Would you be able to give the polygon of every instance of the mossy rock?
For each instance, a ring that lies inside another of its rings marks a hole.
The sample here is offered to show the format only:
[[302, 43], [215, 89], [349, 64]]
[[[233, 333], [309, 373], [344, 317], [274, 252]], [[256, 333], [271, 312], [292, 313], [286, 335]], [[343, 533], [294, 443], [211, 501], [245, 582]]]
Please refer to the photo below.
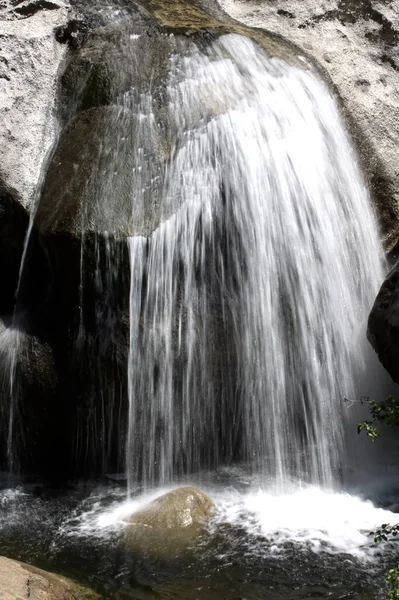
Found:
[[282, 58], [291, 64], [306, 68], [306, 64], [298, 57], [304, 55], [304, 51], [281, 36], [265, 30], [246, 26], [232, 19], [220, 9], [216, 10], [207, 0], [140, 0], [141, 4], [156, 18], [160, 26], [172, 33], [190, 35], [201, 32], [212, 32], [217, 35], [229, 34], [234, 33], [248, 37], [260, 45], [269, 56]]

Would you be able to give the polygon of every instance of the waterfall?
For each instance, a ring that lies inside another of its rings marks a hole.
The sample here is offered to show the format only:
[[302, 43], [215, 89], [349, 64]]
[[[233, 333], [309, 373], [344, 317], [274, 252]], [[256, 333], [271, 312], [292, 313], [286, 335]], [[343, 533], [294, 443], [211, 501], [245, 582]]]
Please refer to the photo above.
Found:
[[[342, 397], [365, 393], [365, 321], [382, 275], [382, 253], [368, 194], [335, 101], [325, 85], [312, 72], [267, 56], [253, 41], [237, 35], [223, 35], [204, 50], [191, 42], [180, 49], [177, 40], [171, 58], [162, 123], [157, 124], [156, 97], [125, 95], [121, 102], [137, 112], [142, 127], [136, 150], [134, 206], [151, 187], [165, 210], [164, 220], [150, 236], [129, 238], [131, 272], [129, 378], [129, 415], [127, 453], [127, 472], [130, 488], [139, 479], [146, 485], [170, 482], [188, 472], [241, 460], [281, 485], [292, 476], [325, 485], [333, 485], [343, 452], [343, 424]], [[157, 126], [169, 128], [171, 151], [160, 173], [151, 174], [151, 162], [145, 159], [141, 142], [146, 136], [156, 142]]]

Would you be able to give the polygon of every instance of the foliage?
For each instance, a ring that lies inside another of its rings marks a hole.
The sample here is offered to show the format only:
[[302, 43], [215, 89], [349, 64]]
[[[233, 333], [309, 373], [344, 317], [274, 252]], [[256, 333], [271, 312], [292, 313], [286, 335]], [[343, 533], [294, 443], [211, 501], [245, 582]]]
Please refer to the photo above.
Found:
[[387, 600], [399, 600], [399, 566], [389, 570], [386, 580], [388, 584], [388, 591]]
[[[388, 585], [387, 595], [386, 600], [399, 600], [399, 565], [394, 568], [389, 570], [386, 577], [386, 581]], [[374, 540], [377, 544], [383, 541], [389, 541], [393, 537], [397, 537], [399, 534], [399, 524], [393, 525], [387, 524], [383, 524], [380, 529], [374, 532]]]
[[[399, 427], [399, 401], [390, 395], [387, 399], [381, 402], [376, 402], [372, 400], [367, 400], [373, 421], [364, 421], [359, 423], [357, 427], [358, 433], [365, 431], [367, 435], [371, 438], [373, 442], [380, 437], [380, 433], [377, 427], [378, 424], [384, 424], [390, 427]], [[386, 600], [399, 600], [399, 566], [389, 570], [386, 579], [388, 587]], [[382, 524], [380, 529], [374, 532], [374, 541], [377, 543], [395, 538], [399, 535], [399, 525]]]
[[377, 402], [373, 400], [368, 401], [370, 412], [372, 417], [372, 421], [363, 421], [358, 424], [357, 429], [358, 433], [365, 431], [367, 435], [371, 438], [373, 442], [380, 437], [380, 433], [377, 427], [378, 424], [384, 424], [390, 427], [399, 427], [399, 401], [390, 395], [387, 399], [381, 402]]
[[388, 541], [391, 535], [395, 537], [399, 534], [399, 524], [393, 525], [383, 524], [380, 529], [374, 532], [374, 540], [377, 544], [383, 541]]

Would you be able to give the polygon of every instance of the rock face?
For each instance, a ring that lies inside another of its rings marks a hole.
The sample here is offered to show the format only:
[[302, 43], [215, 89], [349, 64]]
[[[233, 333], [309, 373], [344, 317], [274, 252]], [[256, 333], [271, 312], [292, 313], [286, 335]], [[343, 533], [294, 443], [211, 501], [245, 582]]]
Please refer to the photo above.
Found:
[[68, 20], [68, 2], [31, 0], [22, 2], [0, 2], [0, 123], [0, 185], [13, 193], [25, 208], [30, 209], [34, 201], [44, 162], [55, 137], [57, 128], [54, 107], [55, 93], [58, 69], [66, 51], [66, 45], [56, 41], [56, 29], [66, 24]]
[[193, 487], [180, 487], [157, 498], [131, 516], [125, 531], [124, 538], [126, 545], [138, 554], [161, 560], [169, 560], [186, 554], [194, 545], [202, 529], [211, 516], [214, 505], [210, 498], [202, 491]]
[[4, 600], [84, 600], [101, 600], [99, 595], [65, 578], [8, 558], [0, 557], [0, 597]]
[[219, 0], [220, 5], [233, 17], [251, 26], [262, 27], [282, 35], [303, 48], [316, 59], [330, 77], [347, 111], [349, 125], [356, 140], [372, 191], [386, 249], [391, 250], [399, 236], [399, 162], [397, 156], [399, 140], [399, 92], [397, 83], [399, 66], [399, 5], [397, 0], [388, 0], [377, 2], [370, 0], [327, 0], [321, 3], [316, 0]]
[[368, 339], [377, 353], [381, 362], [391, 376], [394, 381], [399, 384], [399, 263], [396, 263], [388, 275], [383, 284], [376, 299], [368, 320]]
[[[40, 311], [28, 313], [36, 327], [39, 318], [40, 332], [53, 349], [58, 383], [56, 394], [59, 420], [65, 424], [64, 449], [61, 453], [70, 464], [65, 472], [91, 476], [102, 472], [123, 470], [124, 455], [124, 419], [114, 415], [127, 415], [127, 355], [129, 351], [129, 293], [130, 267], [126, 240], [128, 236], [145, 239], [149, 250], [154, 232], [181, 208], [181, 198], [164, 194], [165, 173], [180, 141], [177, 134], [176, 111], [170, 108], [169, 89], [173, 55], [186, 52], [193, 46], [204, 52], [219, 35], [230, 32], [245, 35], [255, 40], [271, 55], [308, 68], [298, 59], [299, 49], [280, 37], [233, 22], [223, 11], [207, 0], [192, 2], [188, 0], [145, 0], [139, 1], [73, 0], [72, 5], [88, 28], [82, 42], [71, 46], [62, 69], [58, 94], [60, 134], [43, 180], [41, 195], [34, 214], [33, 229], [45, 251], [43, 270], [49, 274], [41, 289]], [[13, 269], [14, 282], [17, 271]]]
[[[388, 249], [396, 241], [397, 163], [394, 156], [399, 121], [397, 95], [393, 85], [397, 67], [394, 49], [397, 39], [393, 1], [372, 9], [371, 2], [328, 1], [322, 10], [314, 0], [238, 2], [222, 0], [221, 5], [249, 25], [264, 25], [271, 33], [236, 22], [211, 0], [74, 0], [70, 2], [87, 29], [80, 42], [68, 4], [57, 0], [0, 0], [0, 115], [3, 125], [0, 131], [0, 268], [2, 275], [0, 318], [21, 311], [25, 329], [51, 359], [48, 398], [54, 397], [51, 430], [56, 422], [64, 424], [54, 451], [46, 450], [47, 455], [61, 455], [65, 473], [90, 475], [123, 469], [125, 425], [121, 416], [127, 414], [126, 371], [129, 335], [129, 269], [126, 236], [149, 238], [156, 228], [180, 207], [162, 205], [163, 174], [175, 141], [174, 125], [167, 111], [167, 85], [172, 53], [195, 43], [204, 52], [217, 36], [230, 32], [245, 35], [259, 43], [268, 54], [311, 69], [300, 48], [279, 36], [283, 34], [318, 59], [328, 71], [348, 109], [359, 123], [354, 127], [374, 191]], [[19, 285], [21, 259], [24, 255], [24, 241], [29, 224], [29, 210], [34, 216], [26, 267]], [[37, 361], [32, 358], [29, 385], [41, 392], [44, 374], [35, 372]], [[48, 152], [58, 139], [44, 179], [40, 202], [35, 203]], [[131, 158], [140, 154], [139, 164], [132, 165]], [[54, 107], [57, 93], [59, 106], [56, 120]], [[152, 129], [149, 136], [143, 128], [144, 121]]]

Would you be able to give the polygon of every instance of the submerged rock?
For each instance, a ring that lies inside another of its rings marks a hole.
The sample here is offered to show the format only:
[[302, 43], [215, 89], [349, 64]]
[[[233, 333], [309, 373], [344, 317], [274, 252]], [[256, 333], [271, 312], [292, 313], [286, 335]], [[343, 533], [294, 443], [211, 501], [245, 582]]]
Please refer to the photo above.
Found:
[[101, 596], [85, 587], [78, 584], [69, 579], [63, 577], [8, 558], [0, 557], [0, 593], [2, 600], [46, 600], [100, 600]]
[[213, 502], [203, 491], [193, 487], [181, 487], [164, 494], [136, 512], [130, 517], [129, 524], [126, 528], [124, 536], [125, 543], [135, 552], [158, 559], [169, 559], [180, 556], [188, 551], [195, 545], [196, 540], [211, 516], [214, 506]]

